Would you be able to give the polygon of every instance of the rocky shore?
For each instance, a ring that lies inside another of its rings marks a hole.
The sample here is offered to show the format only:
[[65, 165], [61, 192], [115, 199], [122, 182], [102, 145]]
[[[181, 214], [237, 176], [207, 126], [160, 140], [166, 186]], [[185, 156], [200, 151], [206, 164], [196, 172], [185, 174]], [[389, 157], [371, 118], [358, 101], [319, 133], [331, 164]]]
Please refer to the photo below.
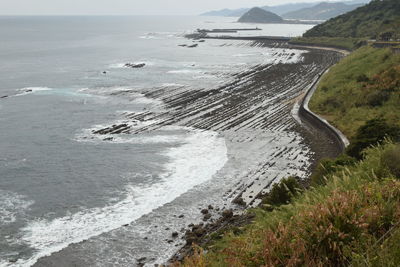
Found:
[[[283, 61], [269, 64], [260, 64], [244, 71], [237, 72], [224, 84], [215, 88], [196, 89], [178, 85], [146, 90], [128, 90], [114, 91], [109, 94], [115, 97], [133, 99], [138, 95], [157, 100], [154, 108], [136, 112], [126, 112], [122, 114], [121, 123], [114, 123], [92, 131], [90, 138], [111, 142], [122, 135], [137, 135], [155, 132], [167, 126], [176, 126], [199, 130], [211, 131], [224, 137], [228, 151], [228, 161], [223, 169], [219, 171], [216, 183], [228, 183], [229, 187], [216, 185], [208, 190], [208, 194], [219, 199], [197, 200], [190, 205], [196, 205], [192, 211], [176, 211], [172, 205], [163, 208], [168, 217], [163, 219], [172, 222], [166, 227], [161, 227], [163, 222], [155, 222], [152, 217], [141, 219], [147, 220], [151, 226], [139, 243], [152, 239], [154, 228], [165, 233], [160, 240], [172, 257], [172, 261], [180, 260], [191, 253], [192, 243], [204, 245], [227, 228], [238, 228], [252, 221], [252, 215], [245, 212], [249, 208], [258, 206], [273, 184], [288, 176], [299, 176], [302, 183], [307, 186], [307, 177], [320, 158], [334, 156], [340, 153], [335, 142], [325, 130], [312, 124], [300, 123], [293, 115], [293, 107], [302, 99], [309, 88], [322, 73], [343, 56], [338, 52], [307, 48], [303, 48], [302, 60], [288, 64], [284, 61], [296, 56], [295, 52], [287, 42], [282, 40], [259, 40], [252, 42], [235, 41], [231, 43], [241, 46], [246, 45], [275, 49], [275, 56]], [[60, 266], [68, 266], [70, 260], [64, 255], [74, 255], [75, 245], [48, 258], [41, 258], [36, 266], [45, 266], [49, 262], [62, 260], [66, 261]], [[141, 266], [152, 266], [157, 263], [156, 256], [149, 253], [137, 253], [134, 264]], [[127, 246], [119, 253], [131, 253], [132, 247]], [[126, 225], [123, 230], [128, 232], [133, 225]]]
[[[306, 179], [320, 158], [337, 156], [341, 151], [336, 142], [325, 129], [306, 119], [301, 123], [293, 117], [293, 106], [300, 101], [316, 80], [328, 68], [337, 62], [343, 55], [336, 51], [307, 48], [302, 49], [306, 51], [301, 62], [289, 64], [280, 63], [276, 64], [258, 65], [249, 70], [236, 74], [232, 81], [215, 89], [195, 90], [181, 86], [139, 92], [146, 97], [163, 101], [163, 107], [156, 111], [146, 111], [139, 113], [127, 113], [124, 118], [131, 123], [123, 123], [106, 127], [93, 132], [93, 134], [102, 136], [105, 141], [111, 140], [115, 134], [137, 134], [154, 131], [166, 126], [182, 126], [205, 130], [210, 130], [221, 134], [235, 146], [261, 142], [265, 136], [278, 135], [293, 132], [299, 133], [302, 138], [300, 142], [295, 136], [289, 143], [278, 148], [271, 140], [262, 145], [274, 146], [271, 154], [260, 162], [257, 166], [242, 177], [240, 182], [226, 194], [232, 203], [232, 208], [216, 207], [204, 207], [201, 211], [203, 219], [202, 223], [190, 224], [180, 232], [170, 232], [172, 245], [176, 239], [183, 239], [184, 246], [170, 259], [173, 261], [180, 260], [191, 253], [193, 243], [203, 245], [208, 242], [213, 234], [233, 226], [240, 226], [250, 222], [253, 215], [244, 212], [247, 208], [258, 206], [273, 184], [286, 176], [299, 171], [305, 174], [302, 178], [303, 184], [307, 185]], [[285, 40], [258, 40], [249, 44], [256, 47], [281, 48], [282, 57], [290, 58], [292, 54], [291, 46]], [[113, 92], [114, 96], [126, 97], [130, 91]], [[298, 141], [309, 147], [311, 151], [299, 149]], [[148, 260], [142, 259], [136, 263], [140, 266], [148, 264]], [[304, 161], [311, 161], [311, 165], [307, 165]]]
[[[308, 109], [308, 102], [314, 91], [322, 75], [327, 70], [322, 70], [320, 74], [315, 79], [308, 87], [308, 92], [300, 96], [293, 111], [299, 123], [295, 129], [299, 132], [306, 138], [308, 144], [316, 154], [310, 168], [311, 172], [321, 158], [330, 157], [334, 157], [342, 153], [348, 142], [346, 138], [342, 139], [341, 133], [327, 123]], [[219, 211], [217, 215], [217, 219], [211, 223], [203, 223], [195, 225], [190, 225], [183, 238], [186, 242], [184, 246], [170, 259], [169, 264], [183, 260], [184, 258], [193, 254], [195, 246], [206, 247], [213, 239], [218, 238], [226, 231], [240, 231], [243, 226], [251, 223], [255, 215], [245, 209], [249, 207], [240, 194], [234, 199], [233, 203], [237, 205], [235, 210], [229, 210]], [[309, 185], [309, 181], [296, 177], [299, 183], [306, 189]], [[260, 193], [257, 197], [259, 200], [265, 198], [269, 193]], [[341, 50], [336, 50], [337, 54], [348, 55]], [[264, 190], [269, 191], [270, 186], [269, 184]], [[333, 51], [336, 49], [321, 49]], [[209, 211], [203, 211], [206, 215]], [[204, 221], [208, 219], [205, 216]]]

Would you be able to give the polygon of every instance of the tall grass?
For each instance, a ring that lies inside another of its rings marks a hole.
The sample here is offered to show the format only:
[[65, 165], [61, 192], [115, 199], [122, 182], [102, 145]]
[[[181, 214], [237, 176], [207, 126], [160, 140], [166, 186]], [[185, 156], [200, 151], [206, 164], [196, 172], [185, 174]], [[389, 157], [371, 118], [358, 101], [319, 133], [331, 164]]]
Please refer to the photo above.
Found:
[[[347, 266], [354, 263], [359, 264], [381, 261], [373, 252], [368, 252], [371, 247], [379, 247], [380, 243], [384, 238], [400, 221], [400, 180], [396, 179], [382, 159], [386, 152], [397, 148], [394, 144], [389, 143], [383, 146], [379, 146], [368, 149], [364, 160], [355, 165], [329, 175], [325, 186], [318, 186], [297, 197], [291, 204], [282, 206], [271, 212], [257, 210], [257, 218], [254, 224], [248, 226], [244, 233], [237, 235], [229, 233], [221, 240], [213, 244], [205, 254], [197, 253], [194, 257], [188, 258], [183, 266]], [[398, 246], [393, 240], [388, 246]], [[396, 236], [399, 242], [400, 232]]]

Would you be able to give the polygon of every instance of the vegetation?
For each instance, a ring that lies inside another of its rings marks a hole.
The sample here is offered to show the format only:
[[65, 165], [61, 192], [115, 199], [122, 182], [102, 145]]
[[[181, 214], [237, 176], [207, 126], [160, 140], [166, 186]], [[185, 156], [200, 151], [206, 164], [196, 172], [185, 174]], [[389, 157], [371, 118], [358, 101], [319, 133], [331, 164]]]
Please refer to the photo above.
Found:
[[381, 33], [392, 32], [395, 38], [400, 38], [400, 1], [396, 0], [372, 0], [369, 4], [350, 12], [329, 20], [326, 22], [318, 25], [305, 33], [303, 37], [343, 37], [362, 38], [366, 37], [376, 39]]
[[356, 159], [345, 154], [343, 154], [337, 158], [333, 159], [323, 159], [318, 165], [316, 169], [313, 173], [311, 177], [311, 185], [314, 186], [325, 185], [327, 181], [326, 178], [329, 175], [333, 173], [338, 172], [342, 170], [345, 170], [346, 167], [355, 165], [358, 161]]
[[399, 110], [400, 96], [400, 54], [395, 54], [389, 49], [377, 49], [370, 47], [362, 47], [351, 54], [334, 67], [323, 77], [315, 94], [310, 102], [310, 108], [315, 112], [323, 116], [334, 125], [344, 132], [345, 135], [352, 139], [357, 135], [358, 129], [368, 121], [376, 118], [380, 118], [386, 121], [389, 125], [396, 126], [400, 126], [400, 114]]
[[363, 156], [362, 151], [372, 145], [380, 144], [386, 139], [384, 138], [389, 138], [396, 141], [400, 141], [400, 127], [396, 125], [389, 125], [385, 120], [381, 119], [372, 119], [374, 120], [367, 121], [365, 125], [364, 125], [358, 129], [356, 134], [346, 152], [348, 155], [358, 159], [361, 159]]
[[290, 178], [283, 179], [281, 182], [274, 185], [268, 195], [263, 201], [264, 207], [267, 207], [267, 209], [271, 209], [271, 207], [277, 207], [283, 205], [289, 204], [293, 198], [300, 194], [303, 190], [303, 189], [297, 180], [293, 177], [288, 177]]
[[[391, 142], [384, 145], [367, 149], [364, 160], [343, 170], [332, 173], [326, 178], [326, 185], [315, 187], [297, 196], [291, 204], [283, 205], [271, 212], [258, 210], [255, 223], [249, 226], [241, 234], [228, 233], [221, 239], [208, 248], [208, 254], [197, 253], [194, 257], [189, 258], [182, 266], [343, 266], [351, 265], [374, 266], [396, 266], [399, 252], [390, 250], [399, 246], [400, 237], [398, 221], [400, 223], [400, 182], [387, 166], [384, 156], [391, 151], [398, 151], [399, 147]], [[399, 161], [400, 154], [396, 152], [394, 157]], [[387, 258], [389, 254], [393, 258]]]

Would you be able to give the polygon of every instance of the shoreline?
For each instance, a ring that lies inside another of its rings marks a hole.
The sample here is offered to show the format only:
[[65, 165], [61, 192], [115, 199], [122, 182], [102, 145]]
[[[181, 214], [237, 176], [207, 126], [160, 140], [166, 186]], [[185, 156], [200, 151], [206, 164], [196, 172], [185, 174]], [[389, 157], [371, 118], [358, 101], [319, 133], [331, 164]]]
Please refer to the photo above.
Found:
[[[254, 208], [260, 205], [252, 206], [246, 205], [240, 195], [232, 202], [245, 208], [242, 210], [239, 209], [220, 212], [220, 216], [217, 221], [213, 223], [193, 225], [191, 230], [187, 230], [185, 237], [186, 245], [170, 258], [168, 264], [178, 261], [182, 261], [186, 257], [193, 254], [193, 244], [203, 247], [207, 245], [213, 239], [213, 235], [218, 235], [231, 228], [244, 226], [251, 223], [255, 215], [247, 212], [249, 208]], [[301, 96], [293, 104], [292, 115], [303, 129], [309, 131], [313, 135], [312, 131], [321, 131], [326, 133], [327, 137], [336, 142], [337, 149], [336, 154], [342, 153], [348, 145], [349, 142], [346, 136], [324, 119], [313, 112], [309, 109], [308, 104], [324, 74], [328, 72], [331, 66], [321, 72], [316, 79], [312, 82]], [[334, 48], [315, 47], [303, 46], [296, 46], [296, 48], [300, 48], [335, 51], [345, 56], [349, 55], [348, 51]], [[302, 179], [297, 179], [304, 187], [308, 186], [308, 177], [306, 182]], [[313, 168], [317, 165], [318, 160], [314, 159]], [[260, 193], [258, 197], [262, 198], [268, 195]], [[270, 184], [263, 190], [269, 190], [272, 184]]]
[[[140, 113], [130, 113], [124, 114], [127, 120], [134, 120], [145, 122], [143, 127], [133, 128], [125, 124], [111, 125], [95, 133], [102, 139], [102, 132], [109, 134], [137, 134], [155, 131], [169, 125], [189, 127], [217, 132], [225, 137], [230, 150], [230, 168], [236, 168], [237, 174], [231, 170], [222, 171], [226, 180], [233, 175], [239, 175], [237, 184], [232, 183], [223, 196], [224, 205], [214, 207], [206, 212], [207, 200], [201, 199], [202, 208], [198, 210], [200, 223], [203, 215], [203, 222], [213, 224], [213, 231], [220, 229], [222, 225], [229, 225], [248, 222], [251, 218], [240, 216], [244, 209], [240, 204], [240, 197], [245, 202], [245, 206], [255, 206], [261, 195], [265, 194], [265, 188], [287, 176], [287, 170], [293, 175], [301, 173], [304, 179], [313, 167], [307, 161], [315, 161], [325, 153], [332, 154], [336, 153], [329, 141], [323, 146], [315, 142], [315, 149], [307, 150], [314, 137], [299, 125], [291, 115], [292, 108], [296, 99], [303, 95], [306, 88], [322, 70], [338, 61], [340, 57], [335, 51], [312, 51], [302, 54], [302, 61], [285, 64], [285, 60], [290, 60], [295, 53], [290, 50], [290, 46], [283, 42], [264, 42], [247, 43], [251, 46], [262, 46], [276, 49], [277, 57], [284, 62], [257, 65], [243, 72], [236, 73], [233, 80], [215, 89], [192, 90], [184, 87], [164, 88], [140, 92], [146, 97], [162, 101], [166, 108], [157, 112], [148, 110]], [[49, 258], [40, 258], [36, 267], [58, 259], [61, 266], [68, 266], [68, 258], [77, 246], [72, 245], [68, 249], [55, 253]], [[181, 244], [184, 230], [170, 228], [165, 245], [167, 251], [171, 251], [170, 247]], [[196, 236], [206, 235], [207, 230], [190, 223], [184, 229], [195, 229]], [[153, 262], [151, 256], [146, 258], [140, 254], [136, 263], [139, 267]], [[235, 166], [240, 160], [246, 158], [255, 164]], [[130, 92], [121, 92], [120, 97], [125, 97]], [[252, 149], [261, 155], [254, 156]], [[321, 150], [314, 155], [317, 148]], [[119, 93], [113, 93], [117, 98]], [[225, 213], [220, 220], [221, 213]], [[293, 165], [288, 169], [289, 164]]]

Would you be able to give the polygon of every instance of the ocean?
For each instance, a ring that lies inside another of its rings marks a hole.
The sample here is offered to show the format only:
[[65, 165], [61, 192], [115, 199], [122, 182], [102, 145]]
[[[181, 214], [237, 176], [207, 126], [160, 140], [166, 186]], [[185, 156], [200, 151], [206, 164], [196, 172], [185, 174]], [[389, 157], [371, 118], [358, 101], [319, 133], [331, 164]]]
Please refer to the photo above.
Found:
[[[171, 232], [178, 231], [182, 237], [183, 228], [202, 219], [199, 210], [210, 205], [223, 209], [230, 207], [233, 196], [230, 192], [265, 154], [273, 155], [282, 143], [298, 147], [301, 137], [294, 132], [276, 131], [262, 134], [259, 143], [243, 144], [241, 140], [234, 145], [232, 139], [244, 137], [244, 133], [233, 134], [194, 125], [190, 127], [183, 123], [172, 123], [155, 128], [150, 128], [161, 119], [157, 115], [142, 120], [128, 119], [131, 114], [164, 113], [173, 108], [165, 103], [168, 96], [158, 98], [156, 92], [193, 92], [210, 91], [233, 82], [238, 75], [261, 65], [288, 64], [301, 62], [304, 51], [254, 46], [248, 41], [226, 40], [207, 40], [192, 48], [181, 46], [195, 44], [192, 40], [185, 39], [183, 35], [199, 28], [235, 28], [256, 26], [234, 23], [234, 18], [200, 17], [169, 17], [143, 16], [121, 17], [71, 17], [0, 17], [0, 266], [86, 266], [131, 266], [144, 257], [149, 266], [166, 261], [185, 242], [180, 238], [171, 240]], [[312, 25], [257, 25], [262, 31], [242, 33], [275, 36], [299, 36]], [[129, 133], [98, 135], [97, 130], [120, 124], [128, 125], [132, 131], [147, 128], [152, 130]], [[125, 63], [145, 64], [144, 68], [128, 68]], [[308, 166], [307, 159], [299, 160], [298, 164]], [[293, 172], [299, 175], [303, 174], [293, 167]], [[281, 171], [288, 163], [282, 161]], [[297, 160], [288, 159], [292, 165]], [[260, 146], [265, 143], [271, 147]]]

